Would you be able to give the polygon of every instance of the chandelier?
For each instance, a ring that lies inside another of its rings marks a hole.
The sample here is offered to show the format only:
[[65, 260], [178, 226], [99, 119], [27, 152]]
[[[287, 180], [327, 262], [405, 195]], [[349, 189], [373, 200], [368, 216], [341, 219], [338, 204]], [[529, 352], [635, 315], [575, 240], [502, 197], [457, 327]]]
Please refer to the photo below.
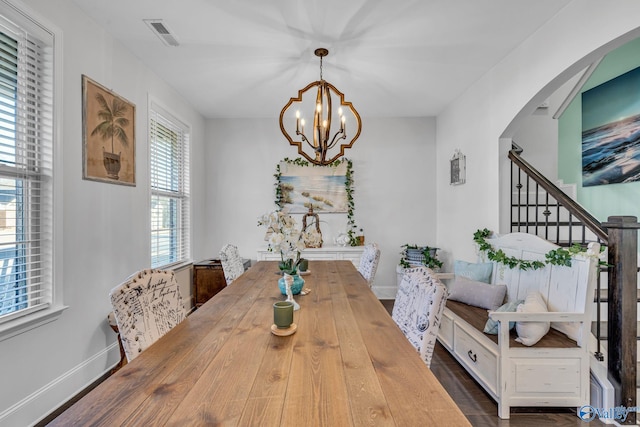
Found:
[[[344, 155], [344, 150], [351, 147], [359, 136], [361, 131], [361, 123], [360, 116], [351, 103], [344, 100], [344, 95], [331, 84], [323, 79], [323, 57], [327, 56], [329, 52], [326, 48], [318, 48], [314, 52], [320, 59], [320, 80], [311, 83], [303, 89], [299, 90], [297, 98], [291, 98], [281, 111], [279, 121], [280, 129], [291, 145], [298, 146], [298, 153], [315, 165], [328, 165]], [[347, 131], [347, 125], [351, 128], [351, 122], [355, 122], [353, 137], [349, 139]], [[317, 87], [314, 101], [313, 92], [303, 100], [304, 93]], [[305, 110], [313, 119], [307, 123], [304, 113]], [[337, 122], [338, 126], [333, 127], [336, 131], [332, 134], [332, 124]], [[336, 112], [332, 107], [335, 102], [339, 106]]]

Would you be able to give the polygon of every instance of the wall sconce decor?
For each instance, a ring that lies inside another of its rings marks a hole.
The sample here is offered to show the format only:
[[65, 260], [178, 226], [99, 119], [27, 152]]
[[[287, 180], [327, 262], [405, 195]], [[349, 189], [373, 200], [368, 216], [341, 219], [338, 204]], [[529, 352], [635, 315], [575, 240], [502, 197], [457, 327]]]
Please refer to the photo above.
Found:
[[464, 184], [466, 180], [466, 156], [460, 152], [460, 150], [456, 149], [453, 156], [450, 161], [450, 185], [457, 185]]
[[[324, 48], [318, 48], [314, 52], [320, 59], [320, 80], [311, 83], [304, 88], [298, 91], [298, 96], [289, 100], [280, 113], [279, 123], [282, 132], [290, 144], [298, 147], [298, 153], [315, 165], [328, 165], [344, 155], [344, 150], [351, 147], [359, 136], [361, 131], [361, 120], [358, 113], [351, 103], [344, 100], [344, 94], [338, 90], [331, 84], [323, 79], [322, 59], [330, 52]], [[304, 94], [314, 88], [318, 88], [313, 99], [313, 92], [303, 100]], [[338, 130], [332, 134], [332, 125], [335, 121], [339, 123]], [[305, 111], [313, 117], [313, 121], [307, 122], [304, 115]], [[350, 130], [353, 126], [353, 136], [349, 139], [347, 135], [347, 124]], [[335, 102], [338, 106], [337, 112], [332, 108]], [[346, 142], [338, 145], [341, 140]]]

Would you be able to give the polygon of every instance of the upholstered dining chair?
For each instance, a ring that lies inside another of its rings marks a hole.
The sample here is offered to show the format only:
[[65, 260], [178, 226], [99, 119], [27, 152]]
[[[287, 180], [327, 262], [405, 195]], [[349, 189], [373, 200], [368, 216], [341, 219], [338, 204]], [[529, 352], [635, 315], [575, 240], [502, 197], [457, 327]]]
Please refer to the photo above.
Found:
[[173, 271], [145, 269], [129, 277], [121, 284], [111, 290], [109, 295], [121, 340], [127, 359], [130, 362], [179, 323], [188, 315]]
[[430, 365], [447, 297], [446, 287], [433, 275], [433, 271], [423, 266], [406, 269], [398, 289], [392, 313], [392, 317], [409, 341], [416, 349], [428, 367]]
[[226, 244], [221, 250], [219, 254], [227, 285], [231, 284], [232, 282], [244, 272], [244, 267], [242, 259], [236, 246], [232, 244]]
[[380, 250], [377, 243], [372, 243], [366, 245], [362, 254], [359, 265], [358, 270], [368, 283], [371, 288], [373, 284], [376, 273], [380, 257]]

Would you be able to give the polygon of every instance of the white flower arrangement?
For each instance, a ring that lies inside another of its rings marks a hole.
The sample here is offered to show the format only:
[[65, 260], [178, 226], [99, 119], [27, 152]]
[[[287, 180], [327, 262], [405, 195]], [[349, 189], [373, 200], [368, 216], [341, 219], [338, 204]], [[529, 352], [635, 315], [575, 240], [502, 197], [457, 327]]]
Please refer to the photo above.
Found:
[[258, 226], [265, 226], [267, 230], [265, 238], [268, 242], [268, 250], [274, 252], [280, 252], [281, 256], [280, 269], [287, 274], [296, 274], [300, 259], [301, 252], [305, 249], [305, 234], [297, 228], [295, 219], [290, 216], [279, 211], [273, 211], [262, 215], [258, 220]]

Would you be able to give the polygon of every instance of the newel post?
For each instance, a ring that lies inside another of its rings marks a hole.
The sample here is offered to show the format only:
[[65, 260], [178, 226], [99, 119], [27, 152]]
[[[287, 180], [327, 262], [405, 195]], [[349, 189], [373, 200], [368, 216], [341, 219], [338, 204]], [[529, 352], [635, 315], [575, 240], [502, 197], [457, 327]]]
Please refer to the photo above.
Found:
[[[636, 377], [637, 351], [636, 347], [637, 327], [637, 267], [638, 235], [637, 231], [640, 227], [635, 216], [609, 216], [607, 222], [602, 224], [608, 231], [608, 262], [611, 266], [608, 270], [608, 296], [609, 300], [608, 311], [608, 377], [615, 390], [615, 406], [636, 407]], [[636, 418], [636, 412], [629, 412], [628, 417], [623, 424], [635, 424]]]

